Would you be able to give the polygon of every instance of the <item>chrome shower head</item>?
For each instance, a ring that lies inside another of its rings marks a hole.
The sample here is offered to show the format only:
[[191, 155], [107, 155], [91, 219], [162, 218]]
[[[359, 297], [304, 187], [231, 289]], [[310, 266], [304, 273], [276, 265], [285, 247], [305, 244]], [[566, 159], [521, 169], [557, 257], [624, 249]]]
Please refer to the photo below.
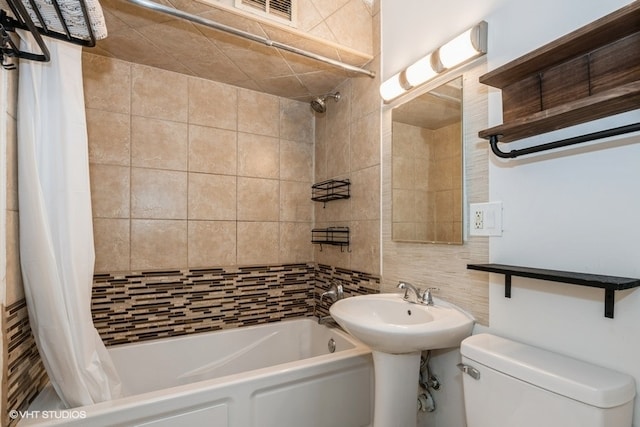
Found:
[[329, 97], [333, 98], [337, 102], [340, 100], [341, 96], [339, 92], [332, 94], [328, 94], [321, 97], [317, 97], [311, 101], [311, 106], [313, 110], [319, 113], [323, 113], [326, 112], [326, 99]]

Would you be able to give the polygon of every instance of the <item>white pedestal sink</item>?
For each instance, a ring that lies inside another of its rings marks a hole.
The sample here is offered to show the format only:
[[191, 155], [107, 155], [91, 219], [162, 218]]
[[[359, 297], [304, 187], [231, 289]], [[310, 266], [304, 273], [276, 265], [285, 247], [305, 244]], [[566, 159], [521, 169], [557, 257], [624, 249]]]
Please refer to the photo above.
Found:
[[456, 306], [437, 299], [432, 306], [404, 301], [401, 294], [375, 294], [348, 298], [335, 302], [330, 309], [331, 315], [346, 331], [372, 348], [374, 361], [375, 385], [374, 427], [415, 427], [417, 420], [417, 393], [421, 352], [425, 350], [454, 347], [459, 346], [461, 341], [470, 335], [474, 324], [474, 319]]

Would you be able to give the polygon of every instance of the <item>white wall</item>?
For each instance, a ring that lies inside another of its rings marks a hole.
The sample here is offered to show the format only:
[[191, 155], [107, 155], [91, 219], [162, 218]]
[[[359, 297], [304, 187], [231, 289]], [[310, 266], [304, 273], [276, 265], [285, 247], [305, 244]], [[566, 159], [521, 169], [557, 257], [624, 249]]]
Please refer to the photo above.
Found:
[[[490, 262], [640, 278], [640, 228], [635, 224], [640, 215], [640, 137], [636, 134], [556, 152], [507, 161], [490, 158], [489, 173], [490, 200], [504, 202], [504, 235], [490, 240]], [[493, 69], [627, 4], [630, 0], [610, 0], [599, 2], [585, 2], [581, 0], [494, 0], [483, 2], [471, 0], [453, 0], [437, 5], [419, 0], [396, 1], [382, 0], [383, 80], [474, 23], [484, 19], [489, 23], [488, 70]], [[604, 290], [514, 278], [511, 300], [504, 298], [504, 276], [491, 275], [490, 327], [496, 333], [628, 373], [640, 383], [640, 290], [616, 293], [615, 319], [604, 318]], [[640, 110], [631, 112], [519, 142], [513, 146], [533, 144], [640, 121]], [[489, 126], [502, 123], [500, 91], [491, 89], [489, 96]], [[640, 427], [640, 398], [636, 398], [634, 425]]]
[[[628, 277], [640, 277], [640, 228], [635, 224], [640, 215], [640, 135], [635, 135], [589, 144], [583, 147], [506, 162], [493, 159], [490, 165], [490, 196], [492, 200], [502, 200], [504, 209], [504, 236], [490, 241], [490, 260], [500, 263]], [[640, 383], [640, 291], [617, 292], [614, 319], [604, 318], [604, 290], [539, 281], [514, 279], [511, 299], [504, 298], [504, 277], [492, 274], [490, 290], [490, 326], [497, 333], [630, 374]], [[530, 2], [518, 0], [509, 2], [491, 15], [489, 70], [630, 3], [625, 0], [586, 3], [580, 0]], [[632, 112], [522, 141], [521, 145], [545, 142], [640, 121], [640, 109]], [[495, 93], [490, 100], [490, 125], [501, 124], [501, 107], [499, 97]], [[634, 426], [640, 425], [640, 398], [636, 398]]]

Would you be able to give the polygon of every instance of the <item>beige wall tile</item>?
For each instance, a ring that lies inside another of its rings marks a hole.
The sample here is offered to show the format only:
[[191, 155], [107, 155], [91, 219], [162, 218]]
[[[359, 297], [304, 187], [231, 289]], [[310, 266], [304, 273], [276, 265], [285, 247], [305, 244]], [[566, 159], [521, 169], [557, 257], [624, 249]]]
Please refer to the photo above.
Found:
[[350, 148], [351, 170], [358, 170], [373, 166], [380, 163], [380, 149], [379, 136], [380, 120], [379, 113], [371, 113], [360, 119], [358, 119], [351, 125]]
[[279, 140], [276, 138], [246, 133], [238, 133], [238, 175], [243, 176], [278, 179], [280, 171], [279, 150]]
[[236, 175], [237, 171], [237, 133], [233, 131], [194, 125], [189, 125], [189, 154], [188, 158], [189, 164], [189, 170], [192, 172], [201, 172], [217, 174]]
[[280, 140], [280, 179], [310, 183], [313, 178], [313, 156], [314, 146], [311, 144], [296, 142], [285, 140]]
[[155, 68], [134, 64], [132, 70], [131, 109], [133, 115], [183, 122], [187, 122], [188, 116], [188, 77], [182, 74], [162, 70]]
[[340, 8], [344, 6], [349, 0], [311, 0], [324, 19], [328, 17], [334, 13]]
[[188, 260], [190, 268], [197, 267], [224, 266], [236, 264], [236, 221], [189, 221], [188, 226]]
[[280, 181], [280, 221], [295, 222], [302, 222], [311, 223], [312, 219], [314, 206], [315, 202], [311, 201], [310, 197], [311, 191], [309, 183], [286, 181]]
[[326, 22], [341, 44], [362, 52], [371, 53], [373, 44], [373, 29], [371, 16], [362, 0], [350, 0], [346, 5], [327, 18]]
[[187, 266], [187, 221], [165, 220], [131, 220], [131, 270], [172, 268], [183, 268]]
[[358, 171], [352, 172], [352, 219], [357, 220], [371, 220], [380, 218], [380, 169], [378, 165]]
[[309, 143], [313, 143], [313, 120], [314, 118], [313, 111], [308, 103], [286, 99], [280, 99], [280, 138], [289, 140]]
[[131, 126], [130, 122], [131, 118], [129, 114], [117, 113], [95, 109], [86, 109], [87, 128], [89, 145], [89, 159], [91, 163], [111, 164], [120, 165], [129, 165], [131, 161]]
[[[342, 222], [349, 221], [352, 216], [352, 199], [342, 199], [325, 203], [319, 202], [313, 202], [314, 204], [315, 222], [329, 222], [333, 221]], [[351, 187], [351, 192], [353, 192], [355, 188]], [[342, 226], [346, 224], [338, 224]]]
[[189, 219], [205, 220], [236, 220], [236, 208], [237, 178], [234, 176], [216, 175], [195, 173], [189, 173], [188, 216]]
[[[353, 91], [352, 114], [352, 120], [356, 120], [374, 112], [378, 117], [380, 113], [381, 99], [379, 93], [379, 88], [381, 83], [380, 74], [378, 72], [375, 78], [364, 78], [352, 79]], [[366, 68], [373, 70], [380, 70], [380, 56], [376, 55], [372, 61], [367, 64]], [[379, 39], [374, 40], [379, 41]]]
[[90, 108], [121, 113], [129, 114], [131, 110], [131, 64], [126, 62], [116, 60], [92, 54], [83, 53], [83, 80], [85, 100], [85, 107]]
[[408, 190], [415, 189], [415, 174], [414, 165], [415, 163], [413, 158], [407, 157], [394, 156], [392, 160], [392, 170], [393, 182], [392, 180], [393, 189], [403, 189]]
[[130, 168], [125, 166], [94, 164], [90, 165], [91, 195], [93, 214], [93, 218], [129, 218], [130, 214]]
[[327, 148], [326, 119], [317, 117], [315, 124], [314, 162], [314, 182], [320, 182], [325, 180], [328, 178], [327, 171]]
[[131, 166], [187, 171], [188, 125], [184, 123], [133, 116], [131, 126]]
[[311, 243], [311, 223], [298, 223], [280, 222], [280, 241], [279, 246], [280, 250], [279, 259], [279, 263], [295, 263], [308, 262], [312, 257], [313, 246]]
[[349, 135], [349, 131], [348, 127], [339, 129], [330, 127], [327, 133], [327, 165], [326, 169], [328, 178], [335, 178], [350, 173], [350, 158]]
[[237, 261], [239, 265], [273, 264], [278, 262], [279, 254], [279, 222], [237, 222]]
[[130, 260], [130, 221], [126, 219], [93, 218], [93, 222], [95, 253], [95, 272], [131, 271]]
[[187, 219], [187, 172], [168, 171], [152, 169], [132, 168], [131, 175], [131, 218], [177, 219]]
[[279, 221], [279, 181], [266, 179], [238, 177], [237, 214], [238, 221]]
[[279, 121], [280, 109], [279, 98], [274, 96], [252, 91], [240, 89], [238, 99], [238, 131], [275, 137], [279, 136]]
[[373, 274], [380, 274], [380, 222], [376, 220], [368, 221], [355, 221], [351, 222], [350, 230], [351, 236], [351, 263], [350, 268], [357, 271], [367, 272]]
[[189, 123], [194, 124], [225, 129], [237, 130], [238, 112], [238, 89], [232, 86], [196, 78], [189, 78]]

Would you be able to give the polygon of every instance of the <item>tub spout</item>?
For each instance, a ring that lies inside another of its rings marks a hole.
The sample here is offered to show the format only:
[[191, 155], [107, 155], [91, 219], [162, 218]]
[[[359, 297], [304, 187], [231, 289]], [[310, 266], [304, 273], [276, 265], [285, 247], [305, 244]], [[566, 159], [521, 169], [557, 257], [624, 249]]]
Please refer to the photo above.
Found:
[[[343, 289], [342, 284], [332, 281], [331, 285], [328, 291], [323, 292], [320, 297], [319, 305], [321, 305], [325, 297], [331, 300], [330, 306], [336, 301], [344, 298], [344, 293]], [[317, 315], [319, 324], [330, 324], [337, 325], [337, 322], [329, 315], [325, 316]], [[314, 316], [316, 316], [316, 308], [317, 304], [314, 304]]]

